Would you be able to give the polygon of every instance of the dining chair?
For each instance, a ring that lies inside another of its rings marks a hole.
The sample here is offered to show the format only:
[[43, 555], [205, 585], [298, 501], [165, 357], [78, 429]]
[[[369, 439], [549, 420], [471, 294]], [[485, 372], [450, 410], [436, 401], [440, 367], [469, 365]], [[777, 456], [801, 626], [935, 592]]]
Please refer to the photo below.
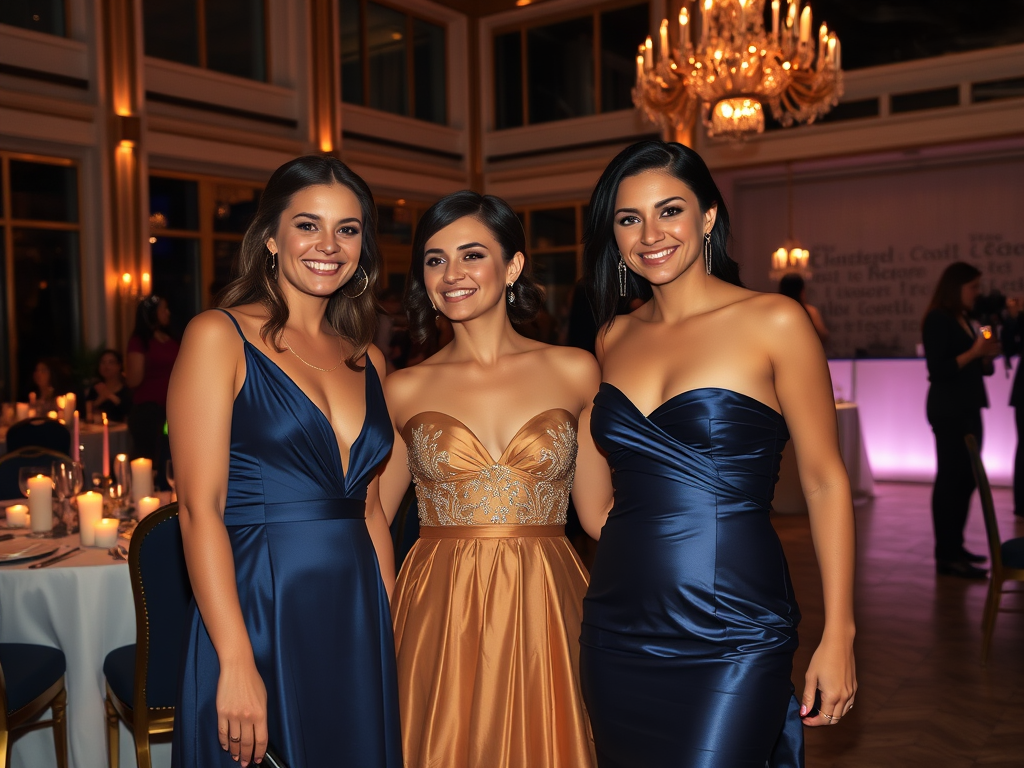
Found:
[[15, 499], [23, 497], [19, 485], [18, 475], [21, 468], [38, 466], [44, 468], [49, 472], [51, 465], [54, 461], [61, 461], [70, 463], [71, 459], [67, 454], [44, 448], [36, 447], [23, 447], [0, 456], [0, 499]]
[[[992, 492], [982, 460], [976, 439], [968, 434], [965, 438], [979, 492], [989, 547], [990, 567], [990, 581], [983, 616], [982, 665], [987, 664], [997, 614], [1000, 610], [1000, 604], [1005, 582], [1010, 581], [1024, 582], [1024, 536], [1005, 541], [1001, 540]], [[1019, 593], [1023, 590], [1012, 590]]]
[[17, 422], [9, 427], [6, 438], [8, 451], [12, 451], [26, 447], [33, 447], [44, 448], [66, 454], [70, 453], [71, 443], [71, 434], [67, 427], [56, 419], [45, 417], [34, 417]]
[[[66, 666], [64, 653], [59, 649], [35, 644], [1, 643], [0, 648], [0, 768], [11, 766], [11, 751], [14, 738], [31, 731], [52, 726], [56, 752], [57, 768], [67, 768], [67, 747], [65, 674]], [[39, 720], [39, 715], [47, 709], [51, 710], [51, 719]]]
[[182, 546], [177, 502], [160, 509], [143, 519], [134, 530], [129, 547], [128, 563], [136, 611], [136, 643], [113, 650], [106, 657], [103, 667], [106, 683], [107, 743], [110, 767], [117, 768], [119, 764], [119, 721], [124, 721], [134, 736], [138, 768], [151, 768], [150, 737], [154, 734], [168, 733], [173, 730], [182, 640], [186, 627], [186, 612], [192, 597]]

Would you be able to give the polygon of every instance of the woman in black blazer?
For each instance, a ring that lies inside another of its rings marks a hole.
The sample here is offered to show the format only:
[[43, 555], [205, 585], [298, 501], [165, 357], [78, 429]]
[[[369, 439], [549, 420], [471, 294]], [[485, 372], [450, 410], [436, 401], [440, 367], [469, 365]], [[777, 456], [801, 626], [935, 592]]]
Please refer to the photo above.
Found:
[[979, 292], [981, 272], [966, 262], [955, 262], [947, 267], [941, 276], [923, 322], [923, 340], [930, 384], [927, 400], [927, 417], [935, 435], [937, 456], [937, 470], [932, 499], [932, 510], [936, 544], [935, 554], [938, 573], [969, 578], [986, 578], [986, 571], [971, 564], [984, 561], [985, 557], [967, 552], [963, 546], [963, 534], [972, 494], [976, 486], [964, 439], [967, 434], [974, 434], [980, 447], [982, 440], [981, 408], [989, 406], [983, 378], [993, 372], [992, 359], [1000, 353], [999, 341], [984, 338], [970, 323], [966, 313], [972, 307]]

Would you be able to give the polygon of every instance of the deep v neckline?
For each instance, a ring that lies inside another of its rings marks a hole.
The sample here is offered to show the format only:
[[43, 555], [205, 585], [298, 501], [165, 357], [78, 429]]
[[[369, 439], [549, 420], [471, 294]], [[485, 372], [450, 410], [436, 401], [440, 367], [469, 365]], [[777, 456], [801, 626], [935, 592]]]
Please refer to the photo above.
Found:
[[[254, 351], [260, 355], [308, 404], [319, 417], [334, 441], [334, 454], [343, 482], [347, 487], [347, 479], [353, 463], [356, 447], [364, 436], [369, 418], [370, 407], [369, 396], [369, 370], [373, 369], [376, 374], [368, 355], [364, 358], [365, 362], [364, 377], [364, 416], [359, 432], [349, 447], [348, 454], [348, 467], [343, 464], [340, 447], [341, 441], [332, 423], [317, 403], [274, 361], [265, 353], [247, 339], [243, 338], [245, 347]], [[243, 387], [249, 379], [248, 370]]]
[[554, 412], [560, 411], [567, 414], [575, 422], [576, 420], [568, 410], [556, 407], [547, 409], [528, 419], [517, 431], [496, 460], [488, 449], [472, 429], [458, 418], [439, 411], [422, 411], [408, 419], [403, 431], [418, 420], [422, 423], [424, 417], [431, 415], [438, 415], [457, 423], [469, 434], [486, 457], [490, 466], [502, 466], [506, 464], [507, 455], [527, 428], [540, 418]]

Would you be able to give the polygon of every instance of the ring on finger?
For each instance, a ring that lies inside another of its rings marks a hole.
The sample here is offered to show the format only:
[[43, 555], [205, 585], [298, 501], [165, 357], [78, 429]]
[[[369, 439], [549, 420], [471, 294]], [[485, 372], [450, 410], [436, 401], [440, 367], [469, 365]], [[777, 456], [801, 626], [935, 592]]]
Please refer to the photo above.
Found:
[[240, 743], [241, 739], [241, 736], [235, 737], [230, 737], [229, 735], [229, 741], [233, 743]]

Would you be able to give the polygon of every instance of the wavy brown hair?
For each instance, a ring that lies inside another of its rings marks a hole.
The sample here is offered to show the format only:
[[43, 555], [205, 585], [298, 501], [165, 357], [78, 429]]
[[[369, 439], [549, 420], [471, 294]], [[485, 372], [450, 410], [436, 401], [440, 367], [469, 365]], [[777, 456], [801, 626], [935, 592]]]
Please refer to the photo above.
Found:
[[362, 179], [338, 159], [327, 155], [299, 157], [279, 167], [270, 178], [261, 196], [256, 216], [246, 232], [234, 266], [235, 277], [218, 296], [217, 303], [219, 307], [232, 307], [252, 303], [262, 304], [271, 315], [259, 330], [261, 338], [281, 353], [280, 339], [289, 315], [289, 310], [277, 281], [277, 270], [272, 269], [272, 256], [266, 242], [277, 234], [281, 217], [296, 193], [311, 186], [342, 184], [356, 196], [362, 212], [362, 238], [359, 262], [369, 282], [357, 298], [348, 298], [341, 288], [329, 298], [325, 315], [330, 326], [353, 346], [352, 354], [345, 361], [350, 369], [362, 370], [359, 364], [371, 342], [376, 328], [378, 307], [374, 291], [381, 271], [381, 258], [377, 242], [377, 210], [370, 189]]

